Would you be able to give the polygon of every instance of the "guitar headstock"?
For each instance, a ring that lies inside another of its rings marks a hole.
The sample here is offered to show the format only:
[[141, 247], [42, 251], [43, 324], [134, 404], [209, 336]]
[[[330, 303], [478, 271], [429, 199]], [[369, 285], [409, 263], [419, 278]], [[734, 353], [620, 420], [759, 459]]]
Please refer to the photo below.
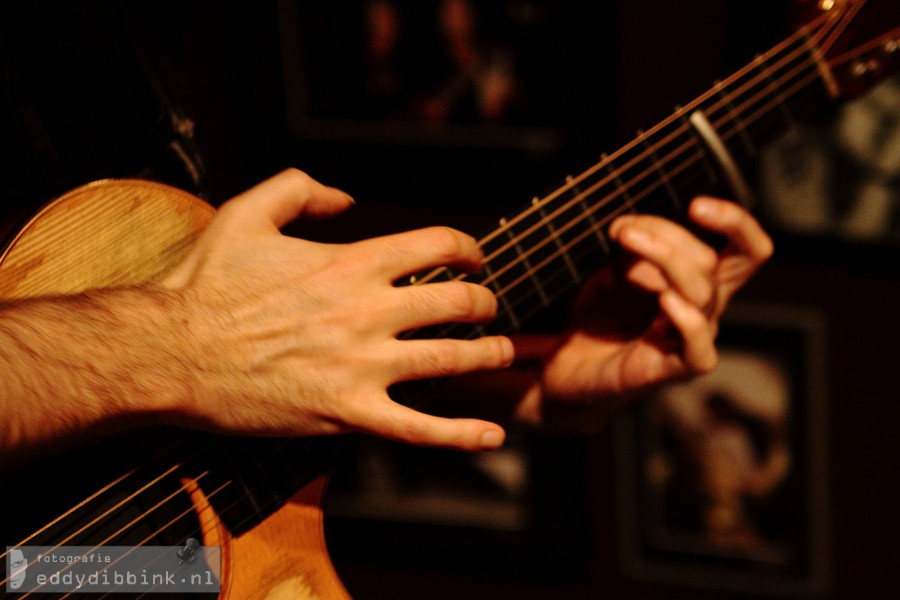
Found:
[[806, 27], [819, 48], [831, 80], [833, 94], [837, 97], [851, 97], [861, 94], [897, 68], [900, 63], [900, 3], [896, 0], [801, 0], [798, 4], [799, 18], [808, 23]]

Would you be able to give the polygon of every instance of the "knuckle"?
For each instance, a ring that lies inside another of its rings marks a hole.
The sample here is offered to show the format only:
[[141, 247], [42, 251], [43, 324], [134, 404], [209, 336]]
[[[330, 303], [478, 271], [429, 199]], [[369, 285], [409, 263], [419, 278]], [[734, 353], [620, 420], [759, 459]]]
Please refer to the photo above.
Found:
[[428, 429], [419, 419], [407, 419], [398, 424], [397, 429], [398, 436], [405, 442], [415, 445], [423, 445], [428, 444], [431, 440]]
[[457, 257], [463, 252], [465, 235], [460, 232], [449, 227], [441, 226], [428, 228], [427, 233], [431, 239], [432, 246], [443, 259], [453, 258]]
[[497, 368], [506, 366], [508, 361], [507, 358], [506, 343], [503, 338], [497, 337], [492, 342], [491, 348], [492, 352], [491, 357], [492, 359], [491, 366]]
[[439, 376], [449, 375], [455, 373], [458, 369], [458, 365], [460, 361], [460, 353], [457, 345], [448, 340], [435, 342], [430, 349], [423, 354], [423, 367], [426, 372], [433, 373]]
[[233, 218], [240, 218], [236, 215], [239, 215], [245, 203], [242, 200], [243, 196], [236, 196], [221, 204], [216, 211], [216, 216], [219, 221], [223, 220], [227, 221]]
[[717, 366], [719, 361], [718, 352], [714, 349], [710, 352], [706, 353], [695, 361], [694, 369], [699, 374], [707, 374], [713, 371]]
[[708, 306], [715, 301], [717, 289], [715, 285], [708, 279], [703, 279], [697, 282], [697, 297], [698, 305], [702, 308]]
[[446, 285], [442, 295], [451, 319], [462, 319], [474, 316], [477, 310], [478, 302], [475, 286], [461, 282], [449, 282]]
[[655, 240], [659, 261], [668, 264], [681, 258], [679, 250], [672, 244], [660, 239], [656, 236]]
[[692, 339], [699, 340], [708, 335], [709, 327], [709, 322], [703, 313], [696, 307], [691, 307], [690, 310], [686, 311], [682, 318], [682, 327], [686, 336]]
[[714, 272], [718, 265], [719, 257], [717, 253], [711, 248], [705, 245], [700, 251], [697, 258], [698, 264], [705, 274]]
[[280, 172], [278, 176], [286, 180], [290, 184], [296, 186], [303, 186], [308, 185], [312, 178], [305, 172], [296, 168], [290, 167]]

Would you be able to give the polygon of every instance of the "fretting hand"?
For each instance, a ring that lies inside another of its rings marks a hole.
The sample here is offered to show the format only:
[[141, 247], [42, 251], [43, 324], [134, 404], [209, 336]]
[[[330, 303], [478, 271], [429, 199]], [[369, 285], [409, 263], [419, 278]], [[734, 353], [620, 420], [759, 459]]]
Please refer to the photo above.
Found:
[[[715, 342], [719, 319], [732, 296], [772, 254], [772, 242], [757, 222], [745, 209], [730, 202], [711, 198], [698, 198], [690, 205], [689, 216], [700, 227], [724, 236], [727, 245], [718, 253], [675, 222], [654, 216], [629, 215], [618, 218], [610, 227], [610, 237], [626, 250], [626, 260], [598, 273], [585, 284], [574, 306], [571, 331], [552, 347], [543, 349], [544, 370], [539, 381], [529, 387], [517, 409], [518, 418], [536, 424], [580, 427], [603, 424], [633, 394], [656, 384], [710, 371], [718, 361]], [[517, 341], [517, 353], [526, 358], [541, 350], [535, 339], [524, 336]]]
[[422, 270], [447, 265], [470, 271], [479, 270], [483, 256], [473, 238], [448, 228], [431, 228], [343, 245], [321, 244], [282, 236], [278, 229], [299, 216], [320, 217], [343, 211], [353, 202], [347, 195], [293, 170], [274, 177], [224, 205], [182, 265], [164, 281], [182, 297], [195, 358], [195, 395], [175, 421], [197, 427], [252, 434], [305, 435], [361, 431], [416, 444], [446, 446], [470, 450], [495, 448], [503, 441], [503, 430], [495, 424], [473, 419], [445, 419], [427, 415], [392, 402], [386, 388], [399, 381], [451, 375], [506, 366], [512, 361], [512, 345], [506, 337], [487, 337], [471, 341], [445, 339], [400, 341], [396, 336], [403, 331], [446, 322], [485, 322], [493, 317], [498, 307], [494, 295], [482, 286], [456, 281], [404, 287], [393, 286], [396, 280]]

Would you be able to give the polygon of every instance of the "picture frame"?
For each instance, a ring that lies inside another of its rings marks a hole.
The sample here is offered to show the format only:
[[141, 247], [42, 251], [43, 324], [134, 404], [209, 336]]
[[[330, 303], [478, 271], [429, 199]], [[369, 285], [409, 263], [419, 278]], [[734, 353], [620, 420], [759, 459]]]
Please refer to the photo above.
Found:
[[618, 420], [615, 426], [616, 500], [619, 518], [618, 548], [622, 573], [627, 578], [685, 588], [704, 589], [779, 597], [810, 597], [828, 591], [829, 540], [827, 499], [824, 321], [814, 309], [768, 305], [736, 305], [724, 317], [719, 338], [720, 365], [706, 376], [662, 388], [646, 396], [638, 409]]
[[384, 565], [390, 569], [424, 569], [464, 575], [478, 574], [527, 580], [537, 578], [542, 581], [565, 580], [585, 575], [588, 535], [583, 525], [589, 512], [585, 440], [579, 436], [512, 431], [502, 451], [486, 454], [474, 454], [436, 448], [416, 448], [381, 439], [367, 439], [337, 471], [331, 481], [325, 504], [326, 528], [330, 554], [337, 565]]
[[761, 216], [771, 230], [780, 234], [823, 239], [831, 242], [878, 246], [900, 246], [900, 213], [897, 208], [900, 197], [900, 122], [896, 117], [900, 107], [900, 75], [894, 74], [875, 85], [863, 95], [848, 101], [818, 118], [797, 126], [761, 153], [756, 170]]
[[287, 127], [291, 136], [308, 142], [332, 144], [374, 144], [382, 146], [528, 152], [542, 157], [562, 151], [565, 141], [563, 132], [547, 118], [558, 99], [550, 80], [552, 72], [535, 53], [534, 41], [552, 34], [547, 24], [560, 9], [549, 2], [524, 2], [492, 5], [468, 2], [360, 0], [334, 5], [302, 3], [297, 0], [279, 0], [277, 6]]

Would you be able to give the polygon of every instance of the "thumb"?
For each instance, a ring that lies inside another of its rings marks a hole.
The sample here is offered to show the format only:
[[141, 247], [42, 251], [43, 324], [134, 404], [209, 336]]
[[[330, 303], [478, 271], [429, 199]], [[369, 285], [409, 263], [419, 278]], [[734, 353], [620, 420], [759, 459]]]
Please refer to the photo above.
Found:
[[353, 199], [343, 191], [320, 183], [305, 173], [296, 169], [288, 169], [256, 185], [231, 201], [244, 208], [249, 208], [248, 212], [261, 218], [280, 229], [292, 221], [302, 216], [310, 218], [323, 218], [339, 214], [354, 204]]

